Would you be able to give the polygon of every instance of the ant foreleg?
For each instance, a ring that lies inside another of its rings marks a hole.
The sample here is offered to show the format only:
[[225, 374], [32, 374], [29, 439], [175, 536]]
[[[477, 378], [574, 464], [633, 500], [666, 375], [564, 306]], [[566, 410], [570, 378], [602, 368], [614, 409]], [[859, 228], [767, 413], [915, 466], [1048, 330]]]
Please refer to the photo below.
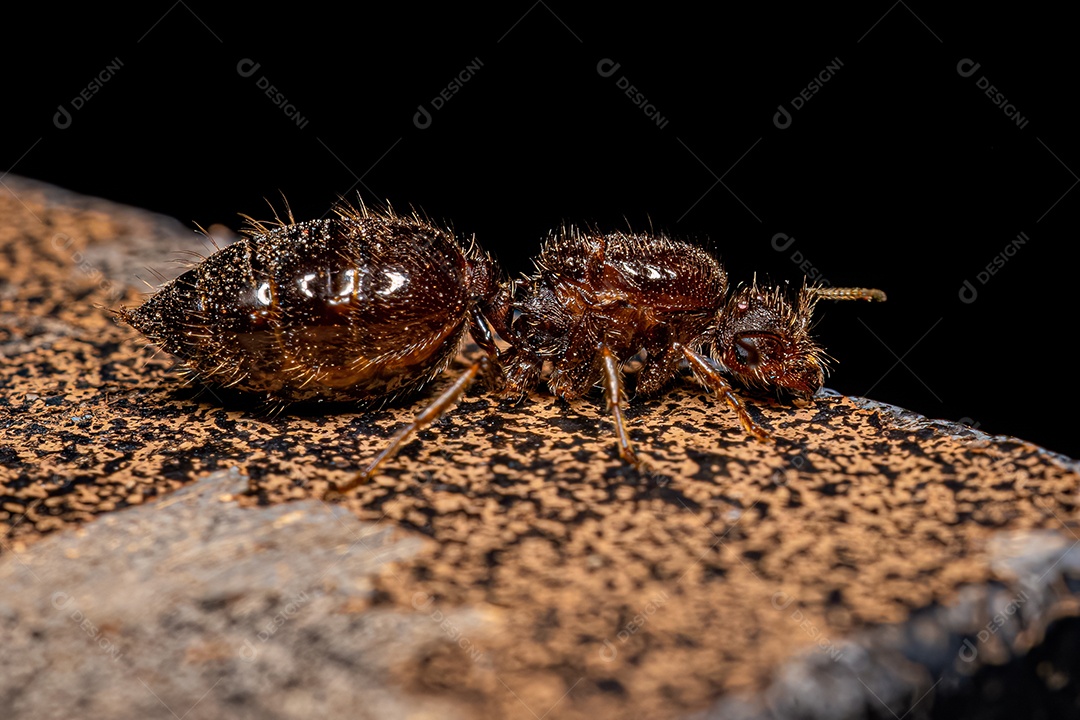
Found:
[[394, 456], [398, 451], [415, 433], [441, 417], [457, 402], [474, 381], [478, 373], [490, 366], [488, 357], [482, 357], [475, 362], [461, 375], [436, 399], [415, 417], [413, 421], [398, 431], [383, 450], [370, 461], [367, 467], [348, 481], [335, 486], [327, 495], [341, 494], [369, 481], [383, 463]]
[[687, 359], [698, 382], [721, 397], [736, 414], [745, 431], [760, 441], [767, 441], [772, 439], [770, 433], [759, 425], [751, 418], [742, 402], [726, 379], [700, 354], [688, 347], [680, 345], [678, 347]]

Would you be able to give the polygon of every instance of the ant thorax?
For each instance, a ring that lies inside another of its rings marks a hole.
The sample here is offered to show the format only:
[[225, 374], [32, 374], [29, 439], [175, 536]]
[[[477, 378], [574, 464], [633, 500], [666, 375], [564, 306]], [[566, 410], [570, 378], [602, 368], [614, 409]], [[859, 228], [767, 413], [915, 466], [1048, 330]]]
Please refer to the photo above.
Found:
[[535, 263], [537, 271], [519, 286], [514, 305], [514, 320], [504, 329], [511, 348], [504, 363], [509, 391], [523, 395], [535, 387], [545, 360], [553, 367], [548, 383], [553, 394], [566, 399], [578, 398], [603, 379], [602, 360], [605, 347], [621, 365], [644, 349], [647, 355], [638, 377], [638, 392], [653, 393], [674, 377], [681, 357], [680, 346], [698, 349], [708, 340], [709, 331], [723, 303], [727, 283], [726, 274], [717, 260], [700, 248], [662, 236], [617, 233], [601, 235], [565, 228], [549, 237]]

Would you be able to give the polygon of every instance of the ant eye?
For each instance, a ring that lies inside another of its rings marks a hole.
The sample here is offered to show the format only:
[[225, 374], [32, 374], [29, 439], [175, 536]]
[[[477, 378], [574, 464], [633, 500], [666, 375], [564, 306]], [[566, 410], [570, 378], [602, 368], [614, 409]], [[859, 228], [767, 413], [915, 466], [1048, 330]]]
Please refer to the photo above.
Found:
[[753, 342], [747, 339], [740, 339], [735, 341], [734, 350], [736, 359], [744, 366], [755, 367], [760, 363], [760, 356], [758, 351]]

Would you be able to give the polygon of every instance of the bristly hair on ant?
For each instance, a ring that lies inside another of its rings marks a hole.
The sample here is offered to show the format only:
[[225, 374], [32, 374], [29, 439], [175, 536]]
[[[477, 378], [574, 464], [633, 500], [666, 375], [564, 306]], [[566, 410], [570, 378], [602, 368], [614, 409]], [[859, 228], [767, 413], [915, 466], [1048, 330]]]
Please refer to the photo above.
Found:
[[874, 289], [802, 285], [794, 301], [789, 299], [787, 290], [784, 286], [759, 287], [755, 276], [751, 284], [738, 287], [732, 294], [720, 315], [712, 348], [712, 356], [725, 367], [741, 385], [770, 391], [789, 396], [798, 406], [806, 405], [821, 388], [831, 359], [810, 335], [816, 302], [823, 299], [884, 301], [886, 297], [882, 291]]
[[656, 394], [675, 378], [681, 363], [688, 363], [698, 383], [721, 398], [734, 412], [747, 434], [764, 441], [771, 435], [749, 416], [727, 377], [743, 385], [779, 391], [806, 403], [822, 388], [827, 358], [808, 333], [817, 300], [885, 300], [880, 289], [803, 287], [793, 302], [780, 287], [741, 286], [729, 296], [727, 273], [716, 258], [699, 247], [655, 233], [601, 233], [564, 227], [549, 235], [534, 263], [536, 271], [520, 282], [508, 281], [491, 255], [415, 213], [408, 216], [341, 203], [334, 217], [312, 221], [249, 222], [241, 238], [165, 284], [137, 310], [118, 309], [115, 316], [182, 361], [191, 376], [205, 385], [233, 388], [278, 404], [345, 400], [369, 405], [416, 392], [447, 370], [469, 333], [483, 354], [394, 437], [364, 468], [335, 491], [344, 492], [366, 481], [419, 430], [448, 412], [480, 374], [504, 398], [521, 399], [543, 380], [554, 395], [572, 401], [601, 384], [612, 415], [621, 459], [640, 470], [645, 465], [633, 448], [624, 419], [627, 403], [621, 369], [632, 358], [644, 356], [636, 381], [638, 394]]

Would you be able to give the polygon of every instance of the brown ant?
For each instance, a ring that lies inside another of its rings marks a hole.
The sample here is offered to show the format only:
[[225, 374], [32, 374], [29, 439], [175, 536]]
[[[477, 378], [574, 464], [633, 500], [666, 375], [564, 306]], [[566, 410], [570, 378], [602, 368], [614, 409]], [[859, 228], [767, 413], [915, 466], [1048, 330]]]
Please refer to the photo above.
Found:
[[[354, 478], [335, 489], [341, 493], [366, 481], [416, 432], [447, 412], [481, 373], [502, 396], [518, 400], [535, 387], [548, 367], [547, 386], [556, 397], [573, 401], [601, 383], [614, 421], [621, 458], [639, 469], [643, 466], [632, 446], [624, 419], [627, 401], [620, 367], [633, 357], [645, 355], [636, 380], [639, 394], [657, 393], [676, 376], [681, 362], [688, 363], [697, 381], [728, 403], [747, 433], [764, 441], [770, 434], [752, 419], [724, 374], [745, 385], [786, 392], [798, 401], [809, 401], [822, 386], [827, 358], [808, 333], [817, 299], [885, 300], [880, 289], [803, 287], [794, 303], [778, 288], [741, 287], [728, 297], [727, 273], [707, 251], [662, 235], [615, 233], [604, 235], [564, 227], [549, 237], [535, 262], [536, 272], [519, 283], [503, 279], [495, 260], [472, 244], [465, 248], [452, 233], [421, 219], [342, 205], [333, 219], [305, 222], [251, 223], [246, 236], [169, 282], [137, 310], [118, 309], [117, 316], [185, 363], [188, 373], [200, 382], [259, 394], [274, 403], [329, 400], [382, 401], [416, 391], [446, 370], [469, 332], [484, 354], [408, 424]], [[496, 335], [510, 347], [500, 351]]]

